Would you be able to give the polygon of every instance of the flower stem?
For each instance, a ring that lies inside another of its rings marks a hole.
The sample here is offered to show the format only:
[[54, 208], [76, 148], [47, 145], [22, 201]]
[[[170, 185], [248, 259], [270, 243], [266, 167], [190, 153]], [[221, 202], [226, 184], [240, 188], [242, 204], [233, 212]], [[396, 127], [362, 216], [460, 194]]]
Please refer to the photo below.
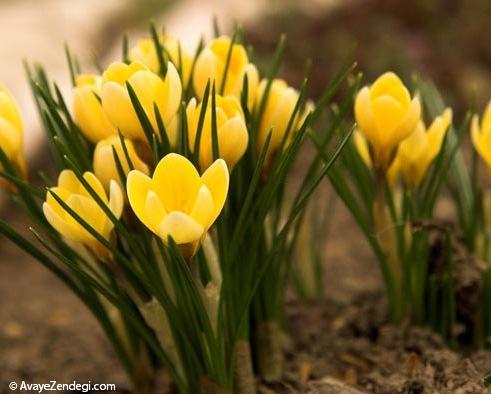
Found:
[[255, 394], [256, 391], [250, 346], [249, 340], [244, 339], [238, 339], [235, 344], [235, 360], [234, 383], [234, 394]]
[[281, 333], [277, 321], [272, 320], [261, 322], [258, 326], [256, 332], [257, 365], [261, 376], [267, 381], [275, 381], [280, 379], [283, 373], [284, 356], [281, 341]]
[[373, 205], [373, 216], [375, 231], [375, 235], [385, 257], [386, 272], [385, 277], [392, 319], [397, 322], [402, 318], [402, 276], [401, 263], [397, 251], [397, 238], [395, 232], [395, 227], [393, 222], [387, 205], [385, 193], [385, 187], [386, 181], [385, 172], [379, 171], [376, 174], [376, 193]]

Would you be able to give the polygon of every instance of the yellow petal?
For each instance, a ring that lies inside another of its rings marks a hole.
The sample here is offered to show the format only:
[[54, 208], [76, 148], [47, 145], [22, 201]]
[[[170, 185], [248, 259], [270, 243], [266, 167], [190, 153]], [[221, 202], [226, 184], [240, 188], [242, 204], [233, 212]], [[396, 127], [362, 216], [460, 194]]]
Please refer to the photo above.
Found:
[[399, 125], [393, 134], [393, 143], [397, 144], [411, 134], [415, 129], [421, 117], [421, 106], [419, 98], [415, 97], [411, 102], [404, 116]]
[[217, 159], [205, 172], [201, 178], [203, 184], [207, 186], [212, 195], [214, 204], [214, 212], [210, 220], [211, 224], [214, 222], [220, 213], [224, 205], [228, 193], [229, 183], [229, 175], [226, 163], [221, 159]]
[[23, 128], [20, 111], [16, 103], [14, 98], [6, 88], [0, 83], [0, 118], [3, 118], [13, 125], [17, 132], [22, 133]]
[[380, 143], [381, 137], [380, 139], [379, 131], [373, 112], [370, 97], [370, 92], [368, 88], [364, 86], [357, 95], [355, 101], [355, 113], [356, 121], [358, 125], [360, 130], [367, 138], [372, 145], [372, 146], [377, 147]]
[[115, 82], [108, 82], [103, 85], [101, 96], [102, 106], [108, 118], [121, 132], [124, 136], [133, 139], [145, 140], [145, 135], [139, 121], [128, 94], [125, 88]]
[[409, 105], [410, 99], [410, 95], [408, 91], [402, 82], [397, 75], [392, 72], [386, 72], [377, 79], [373, 84], [370, 89], [371, 97], [373, 99], [384, 96], [389, 96], [398, 101], [401, 106], [405, 108]]
[[153, 176], [152, 187], [158, 195], [162, 202], [167, 212], [178, 210], [184, 212], [190, 212], [191, 209], [201, 185], [200, 177], [196, 169], [190, 161], [184, 157], [175, 153], [171, 153], [162, 158], [156, 168]]
[[207, 186], [203, 185], [200, 189], [197, 197], [193, 207], [190, 213], [191, 218], [204, 227], [205, 232], [211, 226], [214, 213], [214, 203], [212, 195], [210, 191]]
[[[242, 157], [246, 151], [248, 143], [248, 134], [246, 126], [243, 119], [239, 117], [234, 117], [226, 122], [218, 131], [218, 136], [220, 157], [225, 160], [230, 169], [231, 170]], [[202, 168], [206, 168], [212, 163], [202, 164]]]
[[161, 223], [164, 219], [167, 214], [159, 198], [156, 193], [149, 189], [145, 201], [145, 208], [146, 221], [145, 225], [150, 229], [156, 234], [159, 235], [159, 227]]
[[22, 140], [21, 135], [10, 122], [5, 119], [0, 117], [0, 147], [4, 152], [8, 158], [12, 160], [20, 151], [22, 148]]
[[190, 217], [182, 212], [174, 211], [167, 215], [159, 226], [159, 235], [166, 243], [169, 236], [171, 236], [176, 244], [186, 244], [198, 241], [204, 235], [204, 228]]
[[133, 211], [140, 221], [148, 227], [149, 227], [150, 222], [147, 218], [145, 207], [146, 199], [148, 193], [151, 187], [152, 180], [144, 174], [136, 170], [132, 170], [128, 175], [127, 180], [127, 190], [128, 200]]

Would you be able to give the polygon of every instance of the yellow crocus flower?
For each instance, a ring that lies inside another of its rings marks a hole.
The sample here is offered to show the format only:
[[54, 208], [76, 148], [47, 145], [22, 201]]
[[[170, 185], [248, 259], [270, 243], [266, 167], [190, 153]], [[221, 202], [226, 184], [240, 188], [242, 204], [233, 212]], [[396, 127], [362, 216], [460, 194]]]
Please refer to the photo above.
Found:
[[109, 120], [102, 108], [101, 103], [97, 96], [101, 96], [102, 77], [95, 75], [79, 75], [76, 80], [76, 85], [73, 90], [73, 113], [75, 122], [78, 126], [85, 137], [95, 144], [101, 140], [117, 133], [117, 130]]
[[228, 191], [229, 181], [229, 175], [225, 161], [221, 159], [216, 160], [201, 176], [191, 162], [183, 156], [171, 152], [163, 158], [157, 166], [152, 178], [136, 170], [129, 173], [127, 181], [127, 188], [128, 198], [132, 209], [141, 222], [166, 243], [170, 235], [179, 247], [185, 258], [194, 255], [203, 237], [219, 215], [224, 205]]
[[372, 161], [375, 168], [384, 172], [388, 169], [398, 145], [415, 130], [421, 115], [420, 100], [416, 96], [412, 99], [407, 89], [397, 75], [391, 72], [387, 72], [379, 77], [371, 86], [362, 88], [356, 97], [354, 109], [356, 120], [361, 131], [366, 137], [371, 147]]
[[175, 144], [177, 140], [177, 129], [175, 125], [180, 104], [182, 91], [181, 81], [176, 69], [172, 63], [168, 63], [167, 73], [164, 80], [150, 70], [143, 63], [133, 62], [129, 65], [117, 62], [110, 65], [103, 75], [102, 90], [101, 94], [102, 106], [109, 119], [121, 132], [126, 138], [137, 140], [146, 141], [146, 137], [133, 106], [125, 83], [131, 85], [155, 132], [159, 132], [154, 109], [154, 102], [159, 111], [167, 131], [171, 144]]
[[[225, 96], [232, 95], [241, 100], [241, 94], [244, 82], [244, 77], [247, 76], [248, 84], [248, 108], [252, 109], [255, 95], [259, 82], [259, 74], [255, 65], [249, 62], [247, 53], [243, 45], [238, 44], [234, 44], [231, 50], [229, 65], [225, 76], [225, 70], [230, 49], [232, 43], [230, 38], [222, 35], [221, 37], [211, 40], [199, 55], [196, 61], [193, 76], [193, 84], [195, 92], [199, 99], [202, 99], [209, 79], [211, 83], [215, 83], [216, 91]], [[222, 92], [220, 91], [225, 77], [225, 81]]]
[[[261, 152], [270, 132], [271, 136], [268, 152], [272, 155], [279, 148], [287, 131], [288, 126], [296, 105], [299, 98], [299, 93], [296, 89], [289, 87], [285, 81], [281, 79], [274, 79], [272, 82], [261, 119], [257, 136], [257, 152]], [[298, 112], [292, 124], [286, 145], [293, 137], [295, 133], [301, 126], [312, 107], [312, 103], [307, 103], [303, 111]], [[255, 102], [255, 112], [257, 113], [261, 104], [267, 84], [267, 80], [262, 80], [259, 86]]]
[[[114, 158], [113, 147], [118, 157], [125, 175], [129, 174], [130, 166], [128, 162], [119, 136], [113, 136], [99, 142], [96, 146], [93, 159], [93, 165], [94, 173], [104, 186], [106, 190], [109, 190], [111, 181], [114, 180], [122, 187], [116, 162]], [[124, 143], [130, 160], [135, 169], [145, 174], [149, 175], [149, 169], [146, 163], [139, 157], [131, 140], [124, 139]]]
[[471, 124], [471, 138], [474, 146], [476, 150], [479, 154], [485, 163], [488, 169], [490, 176], [491, 174], [491, 100], [487, 106], [483, 115], [482, 121], [479, 124], [479, 117], [476, 115], [473, 116]]
[[[238, 100], [233, 96], [224, 97], [216, 95], [216, 113], [218, 149], [221, 158], [225, 160], [230, 170], [234, 167], [246, 151], [248, 142], [248, 133], [242, 109]], [[211, 97], [208, 102], [201, 134], [200, 145], [200, 168], [207, 168], [213, 163], [212, 138], [212, 116]], [[197, 132], [199, 119], [202, 107], [202, 103], [197, 104], [196, 99], [192, 98], [187, 107], [187, 119], [189, 138], [189, 148], [193, 153]]]
[[426, 130], [424, 123], [420, 121], [414, 132], [407, 138], [400, 143], [396, 157], [389, 170], [390, 178], [394, 178], [398, 173], [402, 174], [404, 181], [410, 188], [414, 189], [420, 184], [430, 165], [440, 151], [445, 135], [452, 121], [452, 111], [448, 107], [441, 115], [435, 118], [430, 127]]
[[23, 132], [23, 126], [20, 114], [20, 112], [14, 99], [7, 89], [2, 85], [0, 83], [0, 147], [22, 177], [26, 178], [27, 174], [27, 169], [24, 155]]
[[[71, 170], [64, 170], [59, 174], [57, 186], [49, 189], [43, 207], [44, 214], [49, 223], [63, 236], [70, 241], [83, 244], [100, 256], [108, 256], [107, 249], [57, 202], [53, 195], [54, 193], [99, 234], [108, 241], [114, 226], [113, 223]], [[109, 199], [103, 186], [94, 174], [90, 172], [85, 172], [83, 177], [116, 217], [121, 218], [124, 202], [122, 190], [116, 182], [112, 181], [109, 188]]]
[[[187, 86], [191, 75], [192, 62], [193, 60], [189, 53], [183, 49], [179, 41], [175, 38], [166, 34], [162, 34], [159, 38], [164, 51], [163, 57], [165, 61], [171, 61], [181, 73], [184, 85]], [[137, 45], [130, 50], [129, 55], [129, 59], [132, 61], [137, 61], [143, 63], [154, 73], [159, 73], [160, 67], [155, 45], [153, 40], [149, 38], [139, 40]]]

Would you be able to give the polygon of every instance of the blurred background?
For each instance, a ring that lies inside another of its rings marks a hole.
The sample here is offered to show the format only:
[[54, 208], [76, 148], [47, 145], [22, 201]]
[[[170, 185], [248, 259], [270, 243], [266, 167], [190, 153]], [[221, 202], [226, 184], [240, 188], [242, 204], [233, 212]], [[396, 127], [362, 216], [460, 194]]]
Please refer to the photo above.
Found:
[[[481, 110], [491, 95], [491, 0], [418, 0], [406, 1], [384, 0], [250, 0], [246, 1], [208, 0], [0, 0], [0, 82], [6, 85], [19, 101], [25, 122], [27, 150], [32, 163], [41, 162], [44, 154], [40, 126], [21, 62], [40, 62], [54, 79], [69, 93], [69, 77], [63, 47], [66, 42], [86, 70], [90, 70], [95, 57], [103, 66], [120, 57], [122, 34], [128, 32], [131, 44], [146, 34], [149, 19], [181, 39], [187, 48], [194, 48], [201, 34], [211, 38], [212, 18], [216, 17], [223, 32], [231, 32], [235, 21], [244, 25], [246, 42], [254, 47], [254, 57], [260, 66], [267, 55], [272, 52], [281, 33], [287, 33], [286, 55], [280, 73], [293, 85], [300, 86], [307, 58], [312, 60], [311, 94], [315, 97], [333, 76], [344, 57], [355, 59], [367, 82], [388, 69], [396, 71], [408, 82], [416, 73], [434, 80], [449, 104], [453, 106], [458, 123], [474, 101]], [[0, 383], [28, 376], [31, 381], [46, 381], [54, 377], [60, 381], [88, 380], [126, 385], [125, 378], [94, 320], [71, 294], [46, 271], [0, 239]], [[326, 258], [327, 296], [347, 302], [358, 293], [379, 287], [378, 271], [361, 238], [353, 235], [347, 242], [337, 230], [332, 232]], [[333, 219], [332, 228], [357, 232], [348, 215], [340, 208]], [[0, 208], [1, 215], [19, 228], [27, 228], [27, 222], [4, 204]], [[0, 384], [0, 394], [6, 386]]]

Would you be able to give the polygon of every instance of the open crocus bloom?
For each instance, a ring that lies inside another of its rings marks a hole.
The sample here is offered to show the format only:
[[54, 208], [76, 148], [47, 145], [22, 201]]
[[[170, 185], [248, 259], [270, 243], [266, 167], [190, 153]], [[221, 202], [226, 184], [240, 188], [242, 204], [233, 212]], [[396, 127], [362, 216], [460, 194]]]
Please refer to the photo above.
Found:
[[446, 109], [443, 114], [435, 118], [430, 127], [426, 130], [424, 123], [420, 121], [415, 131], [399, 145], [398, 151], [395, 159], [389, 170], [389, 178], [394, 179], [399, 173], [402, 174], [404, 181], [409, 187], [414, 189], [420, 184], [430, 165], [440, 151], [446, 133], [452, 121], [452, 113], [451, 109]]
[[227, 196], [229, 183], [229, 175], [225, 161], [221, 159], [216, 160], [204, 173], [201, 177], [191, 162], [183, 156], [171, 152], [163, 158], [157, 166], [152, 178], [136, 170], [130, 172], [127, 181], [127, 188], [128, 198], [132, 209], [141, 222], [166, 243], [170, 235], [185, 257], [190, 257], [196, 252], [201, 240], [221, 212]]
[[482, 119], [481, 123], [479, 123], [479, 119], [477, 115], [474, 115], [472, 120], [471, 127], [471, 136], [473, 144], [475, 148], [485, 163], [491, 177], [491, 101], [487, 106]]
[[372, 160], [374, 167], [383, 171], [387, 170], [393, 158], [397, 146], [414, 131], [419, 121], [421, 113], [420, 101], [417, 97], [412, 99], [407, 89], [397, 75], [391, 72], [387, 72], [381, 76], [369, 87], [362, 88], [355, 99], [355, 116], [360, 130], [366, 137], [371, 146]]
[[168, 63], [166, 76], [164, 80], [150, 70], [142, 63], [134, 62], [129, 65], [117, 62], [111, 64], [103, 74], [103, 78], [101, 96], [102, 106], [109, 119], [121, 132], [126, 138], [137, 140], [146, 141], [146, 137], [130, 98], [126, 84], [127, 82], [133, 89], [155, 132], [159, 131], [154, 106], [155, 105], [159, 111], [167, 131], [170, 143], [175, 145], [177, 136], [170, 132], [176, 130], [177, 115], [181, 100], [182, 88], [178, 72], [172, 63]]
[[[97, 254], [107, 256], [107, 249], [94, 237], [68, 212], [60, 205], [53, 195], [57, 196], [99, 234], [108, 241], [114, 226], [113, 223], [71, 170], [65, 170], [60, 173], [57, 186], [52, 188], [47, 192], [46, 201], [43, 205], [44, 214], [49, 223], [63, 236], [71, 241], [84, 244]], [[122, 190], [115, 181], [111, 181], [110, 186], [109, 199], [101, 183], [93, 173], [87, 172], [82, 176], [117, 218], [121, 216], [124, 203]]]
[[[246, 152], [249, 137], [242, 109], [238, 100], [233, 96], [223, 97], [216, 94], [216, 111], [218, 150], [221, 158], [225, 160], [230, 171]], [[201, 131], [199, 155], [200, 163], [200, 168], [204, 169], [209, 167], [213, 161], [212, 136], [212, 102], [211, 97], [208, 102], [203, 125]], [[202, 103], [197, 104], [196, 99], [192, 98], [189, 103], [186, 110], [187, 115], [189, 148], [193, 153], [197, 134], [199, 119], [202, 107]]]
[[0, 147], [12, 163], [23, 177], [26, 177], [27, 172], [23, 148], [24, 150], [23, 137], [23, 127], [20, 112], [14, 99], [5, 87], [0, 84]]

